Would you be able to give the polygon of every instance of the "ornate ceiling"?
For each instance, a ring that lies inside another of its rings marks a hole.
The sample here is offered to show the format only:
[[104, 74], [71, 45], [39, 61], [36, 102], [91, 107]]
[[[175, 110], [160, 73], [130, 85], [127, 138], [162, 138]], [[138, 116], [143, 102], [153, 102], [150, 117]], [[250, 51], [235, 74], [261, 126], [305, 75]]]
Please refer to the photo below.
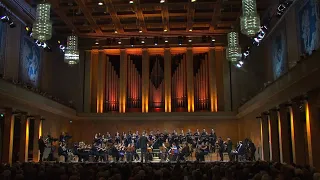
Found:
[[[241, 0], [197, 0], [195, 3], [190, 0], [165, 0], [164, 4], [157, 0], [134, 0], [132, 5], [126, 0], [46, 0], [52, 4], [52, 20], [55, 33], [61, 35], [68, 35], [73, 31], [79, 36], [83, 38], [90, 38], [94, 41], [99, 40], [104, 40], [110, 38], [106, 44], [117, 44], [117, 39], [144, 38], [151, 38], [153, 45], [153, 38], [158, 35], [161, 39], [174, 39], [169, 42], [178, 41], [178, 36], [182, 37], [184, 41], [191, 43], [187, 39], [193, 38], [193, 43], [197, 43], [205, 42], [204, 37], [211, 38], [215, 38], [217, 44], [226, 44], [225, 35], [233, 28], [238, 28], [239, 24], [239, 18], [241, 14]], [[270, 5], [269, 1], [265, 0], [257, 0], [259, 14], [262, 16]]]

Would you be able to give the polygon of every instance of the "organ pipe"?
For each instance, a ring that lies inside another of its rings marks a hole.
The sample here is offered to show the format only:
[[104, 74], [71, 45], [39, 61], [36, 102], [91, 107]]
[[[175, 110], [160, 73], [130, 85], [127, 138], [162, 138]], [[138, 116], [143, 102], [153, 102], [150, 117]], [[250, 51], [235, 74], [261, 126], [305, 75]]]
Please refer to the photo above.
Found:
[[115, 68], [110, 61], [108, 57], [106, 68], [107, 72], [106, 73], [106, 86], [105, 90], [106, 96], [106, 111], [118, 111], [119, 107], [119, 92], [120, 80], [119, 76], [116, 72]]
[[198, 70], [194, 76], [194, 81], [195, 85], [194, 90], [195, 88], [195, 105], [197, 110], [210, 110], [209, 97], [209, 79], [208, 74], [209, 76], [208, 65], [208, 57], [206, 54], [204, 59], [200, 61], [200, 66]]

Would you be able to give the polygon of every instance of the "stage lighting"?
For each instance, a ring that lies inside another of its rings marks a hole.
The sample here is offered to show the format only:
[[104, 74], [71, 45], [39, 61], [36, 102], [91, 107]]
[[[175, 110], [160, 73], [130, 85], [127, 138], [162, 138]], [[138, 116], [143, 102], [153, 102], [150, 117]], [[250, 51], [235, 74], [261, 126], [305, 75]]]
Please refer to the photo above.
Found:
[[215, 38], [212, 37], [211, 41], [214, 42], [216, 41]]
[[99, 41], [97, 40], [96, 39], [95, 45], [99, 45]]
[[129, 4], [133, 4], [134, 2], [135, 1], [131, 0], [129, 2]]
[[133, 37], [130, 38], [130, 43], [131, 47], [133, 47], [135, 43], [135, 38]]
[[46, 43], [44, 42], [42, 42], [41, 45], [43, 48], [47, 48], [48, 47]]
[[191, 0], [191, 2], [196, 2], [196, 0]]
[[122, 43], [120, 39], [118, 41], [119, 46], [120, 45], [122, 44]]
[[169, 30], [165, 29], [164, 28], [164, 32], [167, 32]]
[[101, 1], [99, 1], [98, 4], [100, 6], [104, 5], [105, 4]]
[[165, 3], [165, 0], [160, 0], [160, 3]]
[[194, 30], [190, 29], [189, 28], [189, 32], [192, 32]]
[[158, 37], [154, 37], [154, 45], [156, 45], [157, 47], [159, 40], [159, 38]]
[[141, 40], [141, 44], [145, 44], [145, 41], [143, 40]]
[[27, 35], [30, 37], [32, 37], [32, 28], [28, 26], [25, 27], [25, 28], [27, 32]]
[[241, 68], [243, 66], [240, 64], [235, 65], [239, 68]]
[[168, 43], [168, 39], [164, 39], [166, 40], [163, 42]]
[[11, 28], [15, 28], [16, 26], [16, 24], [12, 21], [7, 22], [9, 23], [9, 27]]
[[3, 117], [4, 117], [4, 114], [1, 113], [0, 116]]
[[239, 61], [239, 64], [242, 65], [245, 63], [243, 61]]
[[192, 41], [192, 39], [189, 39], [188, 42], [191, 43]]
[[117, 34], [118, 33], [116, 30], [113, 32]]
[[139, 33], [142, 33], [144, 31], [140, 30], [139, 29]]
[[180, 36], [178, 38], [178, 45], [181, 46], [183, 42], [183, 38], [184, 37]]
[[65, 52], [65, 46], [64, 45], [60, 45], [59, 48], [62, 52]]
[[1, 16], [1, 21], [5, 23], [9, 21], [9, 17], [5, 15], [3, 16]]
[[245, 51], [243, 54], [244, 58], [247, 58], [245, 57], [249, 56], [250, 53], [249, 50]]

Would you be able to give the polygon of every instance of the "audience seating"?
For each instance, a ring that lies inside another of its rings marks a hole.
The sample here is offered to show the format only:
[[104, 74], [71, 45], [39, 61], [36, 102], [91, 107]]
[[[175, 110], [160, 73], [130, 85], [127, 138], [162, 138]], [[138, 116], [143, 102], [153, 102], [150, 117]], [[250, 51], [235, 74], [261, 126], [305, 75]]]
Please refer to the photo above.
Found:
[[11, 166], [2, 164], [0, 166], [0, 179], [7, 180], [21, 180], [25, 179], [40, 180], [125, 180], [178, 180], [182, 179], [195, 180], [269, 180], [273, 179], [284, 180], [320, 180], [320, 173], [317, 173], [316, 169], [308, 166], [302, 166], [276, 163], [274, 162], [223, 162], [201, 163], [197, 162], [189, 163], [147, 163], [143, 164], [139, 163], [109, 163], [111, 164], [98, 163], [22, 163], [24, 164], [16, 163]]

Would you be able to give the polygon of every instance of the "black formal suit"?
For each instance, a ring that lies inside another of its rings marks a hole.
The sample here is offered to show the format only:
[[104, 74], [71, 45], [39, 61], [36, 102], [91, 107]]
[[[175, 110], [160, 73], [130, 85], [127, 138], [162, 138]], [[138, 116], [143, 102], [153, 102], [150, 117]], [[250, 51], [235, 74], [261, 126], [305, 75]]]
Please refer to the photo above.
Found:
[[43, 156], [44, 151], [46, 146], [43, 140], [44, 139], [39, 139], [38, 141], [38, 145], [40, 153], [40, 162], [42, 162]]
[[141, 162], [143, 162], [144, 157], [145, 159], [145, 161], [147, 161], [147, 157], [146, 156], [147, 152], [147, 148], [148, 138], [145, 136], [141, 136], [139, 140], [139, 146], [141, 150]]

